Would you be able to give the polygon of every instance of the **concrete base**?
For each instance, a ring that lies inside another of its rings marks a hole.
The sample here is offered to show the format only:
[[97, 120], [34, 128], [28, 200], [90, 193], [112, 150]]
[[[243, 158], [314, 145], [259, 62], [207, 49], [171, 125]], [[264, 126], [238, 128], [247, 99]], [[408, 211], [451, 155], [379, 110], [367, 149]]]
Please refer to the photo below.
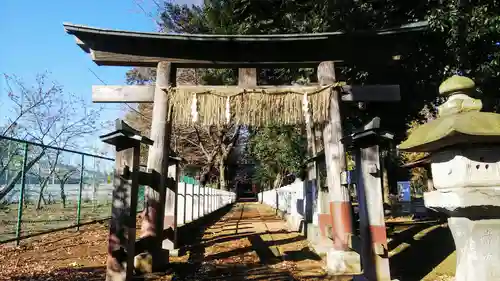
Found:
[[333, 247], [333, 243], [331, 239], [326, 238], [321, 235], [321, 232], [318, 226], [313, 224], [308, 224], [307, 229], [307, 239], [310, 243], [311, 246], [318, 255], [326, 255], [327, 251], [331, 249]]
[[361, 268], [361, 263], [359, 254], [353, 251], [343, 251], [331, 249], [327, 253], [326, 259], [327, 267], [327, 272], [331, 275], [358, 275], [362, 273]]
[[281, 210], [280, 210], [273, 208], [275, 211], [278, 217], [282, 219], [286, 222], [288, 228], [292, 231], [300, 232], [305, 235], [302, 228], [301, 227], [303, 223], [303, 217], [298, 215], [291, 215], [286, 213]]
[[461, 218], [456, 217], [448, 219], [450, 229], [453, 235], [455, 241], [457, 252], [457, 258], [456, 281], [487, 281], [500, 280], [500, 219], [479, 220], [473, 221], [467, 218]]

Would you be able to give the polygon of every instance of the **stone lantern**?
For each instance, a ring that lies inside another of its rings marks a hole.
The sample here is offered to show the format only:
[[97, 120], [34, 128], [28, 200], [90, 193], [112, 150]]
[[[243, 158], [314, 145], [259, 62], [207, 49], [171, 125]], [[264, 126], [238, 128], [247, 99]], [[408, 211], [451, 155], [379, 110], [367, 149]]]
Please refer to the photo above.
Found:
[[425, 205], [429, 208], [445, 213], [449, 216], [448, 223], [456, 244], [457, 256], [456, 281], [475, 281], [500, 280], [500, 114], [485, 112], [480, 112], [482, 105], [481, 100], [472, 98], [476, 86], [471, 79], [461, 76], [453, 76], [440, 84], [439, 94], [447, 97], [447, 101], [438, 108], [438, 118], [415, 129], [399, 147], [401, 151], [416, 152], [426, 152], [430, 153], [431, 168], [435, 190], [424, 194]]

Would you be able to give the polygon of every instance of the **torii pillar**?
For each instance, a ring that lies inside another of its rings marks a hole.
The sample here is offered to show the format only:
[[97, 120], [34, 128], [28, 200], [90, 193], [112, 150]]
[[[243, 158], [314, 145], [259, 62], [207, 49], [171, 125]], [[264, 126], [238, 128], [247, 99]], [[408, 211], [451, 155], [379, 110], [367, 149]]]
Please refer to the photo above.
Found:
[[176, 72], [176, 68], [169, 62], [163, 61], [158, 63], [154, 93], [151, 130], [150, 137], [154, 144], [149, 148], [147, 169], [159, 174], [159, 181], [158, 188], [146, 187], [145, 193], [146, 201], [146, 207], [143, 216], [140, 238], [145, 241], [146, 253], [141, 255], [136, 258], [136, 265], [141, 264], [140, 271], [150, 272], [162, 267], [168, 260], [168, 254], [164, 254], [162, 250], [162, 242], [163, 238], [164, 224], [168, 224], [173, 223], [174, 217], [173, 213], [175, 205], [171, 204], [165, 205], [165, 202], [174, 202], [176, 195], [174, 191], [168, 189], [168, 162], [170, 150], [171, 124], [172, 106], [170, 103], [167, 89], [172, 86], [175, 86]]
[[[341, 183], [341, 175], [346, 169], [345, 149], [343, 145], [340, 141], [342, 138], [342, 126], [340, 108], [340, 94], [338, 89], [332, 89], [332, 93], [330, 103], [330, 119], [325, 126], [323, 133], [324, 141], [325, 161], [327, 172], [328, 199], [330, 216], [322, 214], [324, 218], [329, 218], [332, 228], [333, 247], [327, 253], [327, 266], [330, 273], [335, 275], [354, 274], [359, 273], [360, 255], [349, 248], [349, 239], [352, 234], [352, 225], [350, 199], [347, 187]], [[334, 62], [328, 61], [320, 64], [317, 72], [319, 85], [326, 85], [336, 83], [335, 68]]]

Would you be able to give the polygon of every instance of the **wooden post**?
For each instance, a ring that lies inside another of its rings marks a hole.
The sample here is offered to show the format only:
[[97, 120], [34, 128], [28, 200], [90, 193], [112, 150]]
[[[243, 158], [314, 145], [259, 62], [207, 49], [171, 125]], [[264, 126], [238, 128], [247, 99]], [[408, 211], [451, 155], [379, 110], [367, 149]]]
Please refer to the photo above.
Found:
[[[343, 145], [340, 141], [342, 137], [342, 125], [339, 100], [339, 92], [333, 88], [330, 103], [330, 121], [325, 125], [323, 133], [324, 143], [325, 161], [327, 172], [327, 184], [328, 188], [332, 231], [332, 236], [334, 244], [334, 248], [338, 250], [348, 250], [348, 245], [349, 237], [352, 233], [350, 200], [347, 187], [341, 183], [341, 175], [346, 169], [345, 150]], [[318, 68], [318, 78], [320, 85], [334, 84], [336, 80], [335, 75], [334, 62], [321, 62]]]
[[212, 187], [210, 190], [210, 206], [211, 204], [210, 211], [213, 212], [215, 208], [214, 193], [215, 191]]
[[[319, 168], [318, 161], [315, 161], [316, 167], [315, 166], [316, 172], [316, 192], [317, 196], [316, 201], [316, 208], [317, 209], [313, 210], [319, 214], [324, 213], [329, 213], [328, 209], [323, 205], [327, 205], [322, 202], [327, 200], [327, 196], [324, 196], [323, 193], [327, 193], [322, 190], [322, 186], [325, 184], [321, 182], [320, 166]], [[316, 154], [320, 151], [319, 147], [322, 147], [323, 137], [323, 128], [322, 124], [316, 124], [314, 127], [314, 133], [316, 142]]]
[[113, 189], [112, 208], [109, 235], [106, 280], [111, 281], [126, 281], [131, 280], [133, 274], [136, 237], [136, 225], [137, 203], [139, 180], [140, 143], [151, 144], [151, 140], [138, 136], [138, 132], [134, 130], [120, 120], [117, 120], [116, 126], [117, 130], [109, 134], [104, 135], [100, 137], [103, 142], [114, 145], [116, 149], [116, 154]]
[[202, 202], [203, 207], [203, 211], [202, 216], [206, 216], [204, 215], [207, 214], [207, 200], [206, 200], [207, 198], [206, 193], [207, 189], [204, 185], [203, 190], [203, 204]]
[[215, 209], [215, 190], [213, 187], [211, 190], [211, 200], [212, 204], [211, 204], [212, 206], [211, 211], [213, 212]]
[[137, 207], [139, 160], [139, 145], [121, 151], [117, 151], [115, 163], [115, 173], [112, 208], [112, 217], [110, 223], [109, 243], [108, 250], [106, 281], [130, 280], [132, 276], [134, 267], [133, 264], [136, 231], [135, 224], [135, 216]]
[[363, 276], [370, 280], [387, 281], [391, 280], [388, 255], [387, 250], [387, 241], [384, 217], [382, 187], [380, 166], [379, 151], [378, 145], [374, 145], [366, 148], [359, 149], [356, 154], [356, 167], [358, 174], [358, 179], [357, 186], [360, 211], [360, 232], [362, 239], [361, 255], [363, 270]]
[[202, 212], [201, 208], [202, 208], [201, 198], [202, 200], [201, 193], [201, 187], [202, 186], [198, 185], [197, 190], [198, 206], [198, 211], [197, 209], [198, 214], [197, 218], [198, 220], [201, 216]]
[[382, 184], [382, 170], [379, 151], [379, 145], [390, 143], [394, 137], [391, 133], [380, 131], [380, 118], [376, 117], [361, 130], [354, 133], [344, 138], [342, 142], [354, 147], [356, 158], [357, 184], [357, 191], [359, 206], [361, 245], [360, 253], [363, 271], [363, 276], [368, 280], [390, 281], [390, 276], [389, 261], [388, 256], [386, 231], [384, 218]]
[[211, 209], [210, 204], [211, 206], [210, 199], [211, 198], [210, 195], [211, 190], [208, 186], [206, 189], [206, 193], [207, 209], [207, 213], [208, 215], [211, 211]]
[[178, 231], [177, 227], [178, 223], [178, 198], [179, 176], [179, 167], [178, 162], [169, 157], [170, 160], [167, 173], [168, 181], [165, 199], [164, 220], [164, 230], [171, 229], [173, 230], [174, 236], [173, 240], [166, 239], [162, 241], [162, 249], [167, 250], [170, 256], [177, 256], [178, 252], [177, 245], [178, 241], [177, 237]]
[[[186, 217], [187, 203], [187, 186], [185, 182], [183, 184], [182, 182], [183, 188], [184, 201], [183, 208], [183, 224], [186, 224], [186, 220], [187, 216]], [[179, 183], [180, 185], [180, 182]]]
[[[304, 200], [305, 204], [304, 209], [304, 222], [305, 226], [303, 232], [304, 230], [304, 235], [307, 235], [307, 224], [312, 222], [313, 204], [314, 197], [312, 198], [313, 189], [317, 189], [317, 165], [316, 161], [309, 161], [306, 168], [307, 170], [307, 178], [304, 182]], [[314, 125], [312, 120], [307, 120], [305, 124], [306, 128], [307, 140], [307, 150], [309, 157], [315, 157], [317, 152], [316, 145], [316, 139], [314, 131]]]
[[239, 68], [238, 73], [238, 86], [241, 87], [253, 87], [257, 86], [257, 69], [255, 68]]
[[148, 158], [148, 170], [152, 170], [159, 174], [159, 185], [156, 189], [151, 187], [145, 187], [146, 206], [141, 227], [141, 238], [147, 240], [146, 251], [151, 257], [145, 260], [150, 265], [143, 269], [154, 270], [161, 267], [165, 260], [165, 257], [161, 255], [161, 250], [164, 220], [165, 198], [167, 187], [168, 161], [169, 153], [171, 123], [170, 120], [171, 115], [170, 110], [171, 106], [166, 89], [176, 81], [170, 77], [175, 77], [175, 69], [170, 62], [159, 62], [157, 68], [157, 73], [152, 116], [151, 132], [150, 135], [155, 144], [149, 149]]
[[191, 186], [192, 187], [191, 192], [191, 199], [192, 197], [191, 201], [192, 205], [191, 203], [191, 221], [194, 221], [195, 219], [194, 215], [195, 213], [195, 202], [194, 204], [195, 190], [194, 192], [195, 188], [193, 183]]

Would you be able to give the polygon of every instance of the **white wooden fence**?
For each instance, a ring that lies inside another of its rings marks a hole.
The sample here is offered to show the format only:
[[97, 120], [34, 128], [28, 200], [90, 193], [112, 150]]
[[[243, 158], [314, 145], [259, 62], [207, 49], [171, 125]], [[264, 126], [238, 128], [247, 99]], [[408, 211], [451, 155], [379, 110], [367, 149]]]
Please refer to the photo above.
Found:
[[[308, 211], [312, 212], [313, 201], [316, 200], [314, 193], [310, 187], [306, 188], [304, 182], [297, 179], [294, 183], [276, 189], [264, 191], [259, 193], [258, 198], [259, 202], [268, 205], [285, 213], [287, 221], [293, 229], [298, 229], [302, 220], [304, 220]], [[308, 199], [305, 198], [308, 191], [314, 194]], [[314, 217], [311, 214], [310, 217]]]
[[216, 189], [208, 187], [203, 188], [197, 185], [189, 184], [182, 182], [180, 182], [178, 186], [177, 203], [177, 225], [179, 226], [188, 223], [215, 211], [229, 204], [233, 203], [236, 199], [236, 195], [234, 192]]

